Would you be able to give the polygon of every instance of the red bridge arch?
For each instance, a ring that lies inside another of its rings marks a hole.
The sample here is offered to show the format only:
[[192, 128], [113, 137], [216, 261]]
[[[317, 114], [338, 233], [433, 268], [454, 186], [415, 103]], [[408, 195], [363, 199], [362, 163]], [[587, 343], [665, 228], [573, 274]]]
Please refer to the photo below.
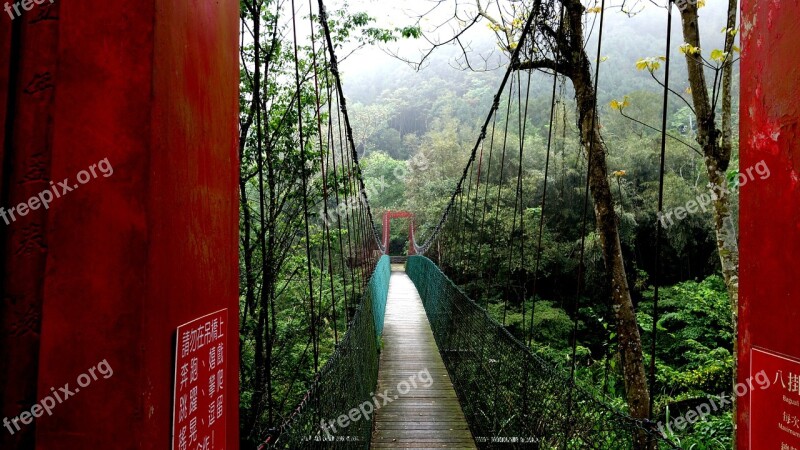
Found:
[[409, 224], [409, 246], [408, 255], [416, 255], [415, 240], [414, 234], [415, 230], [415, 216], [413, 213], [406, 211], [393, 211], [389, 210], [384, 213], [383, 218], [383, 236], [382, 234], [383, 245], [387, 255], [389, 251], [390, 232], [392, 219], [401, 218], [406, 218], [410, 219]]

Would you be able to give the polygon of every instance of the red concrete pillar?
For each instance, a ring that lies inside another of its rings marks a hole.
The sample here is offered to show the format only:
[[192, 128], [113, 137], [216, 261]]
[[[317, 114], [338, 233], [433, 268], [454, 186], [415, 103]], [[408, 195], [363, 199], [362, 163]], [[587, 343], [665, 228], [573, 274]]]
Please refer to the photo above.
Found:
[[0, 321], [0, 419], [16, 416], [67, 383], [74, 392], [78, 377], [105, 360], [114, 373], [108, 378], [101, 377], [13, 435], [0, 427], [0, 448], [74, 449], [113, 448], [170, 449], [172, 428], [175, 334], [178, 325], [228, 307], [226, 387], [229, 393], [224, 409], [227, 425], [226, 443], [216, 442], [215, 448], [238, 449], [238, 181], [238, 1], [122, 0], [111, 2], [88, 1], [37, 5], [13, 21], [0, 10], [0, 134], [1, 138], [0, 206], [9, 209], [68, 179], [46, 210], [41, 207], [8, 225], [0, 221], [3, 252]]
[[386, 211], [383, 216], [383, 241], [384, 249], [388, 255], [389, 249], [390, 238], [391, 216], [391, 211]]
[[[2, 216], [0, 220], [0, 243], [3, 249], [0, 261], [0, 290], [3, 300], [0, 304], [0, 330], [8, 330], [0, 335], [0, 414], [1, 418], [18, 416], [22, 405], [31, 405], [38, 401], [36, 373], [39, 359], [43, 290], [48, 243], [46, 210], [42, 208], [14, 217], [8, 209], [27, 201], [49, 187], [49, 174], [53, 128], [54, 81], [56, 77], [58, 32], [58, 4], [48, 4], [12, 21], [4, 12], [0, 19], [0, 32], [3, 44], [0, 50], [0, 117], [2, 121], [0, 153], [0, 204]], [[0, 448], [33, 448], [34, 424], [12, 434], [0, 428]]]
[[411, 256], [416, 255], [415, 240], [415, 218], [412, 214], [409, 219], [409, 246], [408, 255]]
[[743, 394], [738, 403], [738, 449], [800, 448], [800, 431], [795, 418], [800, 417], [800, 332], [800, 284], [797, 276], [800, 253], [800, 81], [797, 65], [797, 46], [800, 36], [797, 20], [800, 15], [800, 2], [744, 0], [742, 4], [741, 117], [741, 171], [760, 167], [762, 174], [742, 187], [740, 225], [740, 276], [739, 381], [748, 388], [737, 387]]

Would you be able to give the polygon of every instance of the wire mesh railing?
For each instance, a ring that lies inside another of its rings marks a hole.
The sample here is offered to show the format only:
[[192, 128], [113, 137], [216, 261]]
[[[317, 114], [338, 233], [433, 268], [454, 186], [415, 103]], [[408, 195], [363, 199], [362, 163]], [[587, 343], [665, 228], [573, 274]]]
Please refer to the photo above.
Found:
[[278, 430], [274, 431], [258, 449], [369, 449], [372, 426], [370, 418], [351, 421], [346, 426], [336, 423], [338, 419], [363, 403], [372, 401], [374, 390], [377, 384], [379, 356], [378, 339], [382, 331], [391, 269], [389, 257], [384, 255], [378, 261], [348, 331], [333, 354], [317, 375], [312, 385], [295, 411]]
[[663, 438], [651, 423], [631, 418], [600, 401], [596, 395], [572, 382], [567, 374], [560, 372], [538, 356], [489, 316], [488, 312], [466, 296], [431, 260], [421, 256], [413, 256], [408, 259], [407, 272], [419, 291], [438, 346], [477, 444], [480, 448], [595, 449], [679, 448]]

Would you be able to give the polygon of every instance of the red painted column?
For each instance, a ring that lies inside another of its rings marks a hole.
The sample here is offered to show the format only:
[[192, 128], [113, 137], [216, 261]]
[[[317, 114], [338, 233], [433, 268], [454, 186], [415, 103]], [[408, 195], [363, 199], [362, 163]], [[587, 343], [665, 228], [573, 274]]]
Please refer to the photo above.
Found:
[[411, 256], [416, 255], [415, 240], [415, 220], [413, 216], [409, 220], [409, 246], [408, 255]]
[[391, 216], [391, 211], [386, 211], [383, 216], [383, 242], [384, 248], [388, 255], [389, 249], [390, 236]]
[[[16, 416], [67, 383], [74, 392], [78, 377], [105, 360], [113, 375], [99, 378], [13, 436], [0, 427], [0, 448], [75, 449], [113, 448], [170, 449], [172, 425], [175, 331], [180, 324], [228, 307], [227, 371], [225, 375], [227, 436], [224, 447], [217, 441], [215, 448], [238, 449], [238, 77], [238, 1], [138, 0], [90, 1], [62, 3], [56, 14], [39, 24], [32, 22], [40, 12], [35, 9], [12, 21], [0, 15], [0, 116], [3, 120], [0, 181], [0, 205], [7, 209], [68, 178], [71, 191], [53, 200], [48, 210], [40, 209], [7, 226], [0, 221], [4, 252], [0, 337], [2, 418]], [[76, 175], [93, 167], [96, 175], [80, 186]], [[13, 359], [26, 353], [29, 359]]]
[[782, 443], [799, 449], [798, 440], [788, 429], [800, 432], [796, 425], [784, 419], [800, 416], [800, 408], [792, 403], [800, 400], [800, 391], [791, 383], [790, 375], [800, 376], [800, 284], [798, 277], [800, 250], [800, 108], [800, 70], [797, 65], [797, 46], [800, 36], [797, 20], [800, 15], [800, 2], [744, 0], [742, 4], [741, 117], [741, 171], [760, 164], [769, 168], [769, 177], [748, 183], [741, 190], [740, 241], [740, 276], [739, 381], [745, 384], [762, 370], [766, 373], [771, 387], [763, 389], [757, 384], [738, 400], [738, 449], [782, 448]]
[[[0, 243], [3, 249], [0, 264], [0, 290], [3, 300], [0, 304], [0, 330], [9, 330], [0, 334], [0, 405], [0, 419], [19, 415], [21, 405], [30, 405], [38, 401], [36, 372], [39, 358], [44, 277], [48, 243], [46, 232], [47, 211], [43, 208], [16, 216], [7, 211], [48, 188], [53, 124], [54, 81], [57, 76], [58, 10], [60, 5], [48, 3], [13, 21], [4, 11], [0, 18], [0, 32], [3, 36], [0, 52], [0, 118], [3, 124], [0, 154], [0, 206], [4, 215], [0, 220]], [[11, 434], [0, 428], [0, 448], [31, 448], [34, 441], [35, 423]]]

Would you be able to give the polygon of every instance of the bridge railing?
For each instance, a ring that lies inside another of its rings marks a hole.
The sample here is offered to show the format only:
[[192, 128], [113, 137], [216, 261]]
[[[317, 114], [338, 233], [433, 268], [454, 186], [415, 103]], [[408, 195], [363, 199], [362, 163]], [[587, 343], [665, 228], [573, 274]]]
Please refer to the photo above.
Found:
[[419, 291], [438, 346], [477, 444], [481, 448], [554, 448], [587, 449], [678, 448], [663, 439], [653, 426], [620, 413], [598, 399], [596, 395], [576, 385], [570, 378], [539, 357], [490, 317], [486, 310], [470, 299], [430, 260], [420, 255], [408, 259], [407, 272]]
[[258, 449], [369, 449], [372, 425], [370, 416], [350, 421], [344, 426], [337, 422], [340, 417], [346, 416], [355, 408], [372, 401], [377, 382], [379, 358], [378, 351], [378, 338], [382, 332], [391, 270], [389, 257], [384, 255], [379, 259], [349, 328], [336, 350], [316, 376], [314, 382], [293, 414]]

